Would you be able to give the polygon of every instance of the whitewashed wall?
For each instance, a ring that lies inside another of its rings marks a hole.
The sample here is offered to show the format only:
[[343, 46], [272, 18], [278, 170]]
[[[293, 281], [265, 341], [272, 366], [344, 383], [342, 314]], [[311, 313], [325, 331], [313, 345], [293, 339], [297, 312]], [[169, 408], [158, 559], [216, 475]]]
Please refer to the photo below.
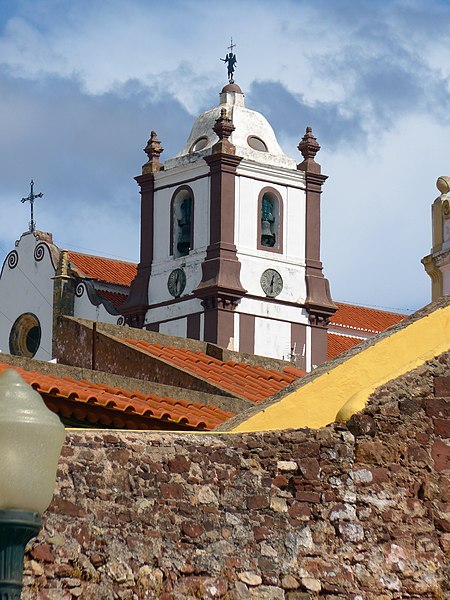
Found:
[[[185, 289], [182, 295], [190, 294], [201, 281], [201, 264], [204, 260], [209, 238], [209, 221], [210, 215], [209, 206], [210, 184], [209, 178], [205, 177], [187, 183], [194, 193], [194, 248], [188, 256], [174, 257], [170, 255], [170, 207], [172, 195], [179, 186], [183, 185], [182, 180], [198, 177], [208, 173], [208, 168], [202, 160], [201, 164], [191, 165], [187, 168], [174, 168], [168, 173], [164, 171], [158, 172], [154, 187], [169, 185], [173, 186], [155, 192], [154, 233], [154, 251], [152, 269], [149, 285], [149, 304], [156, 304], [173, 299], [168, 290], [167, 285], [168, 276], [173, 269], [181, 267], [185, 270], [187, 280]], [[146, 322], [155, 322], [149, 314]]]
[[[41, 327], [41, 338], [40, 347], [34, 358], [42, 360], [49, 360], [53, 357], [51, 353], [52, 345], [53, 287], [53, 282], [52, 278], [55, 274], [55, 269], [51, 259], [49, 247], [38, 239], [31, 233], [25, 233], [21, 237], [15, 248], [18, 258], [17, 266], [11, 269], [8, 265], [8, 256], [5, 260], [0, 278], [0, 348], [2, 352], [9, 353], [9, 336], [13, 324], [19, 316], [25, 313], [33, 313], [39, 320]], [[34, 254], [37, 244], [42, 244], [42, 260], [36, 260]]]
[[187, 321], [186, 317], [181, 319], [178, 319], [166, 322], [160, 324], [159, 328], [159, 332], [170, 335], [181, 337], [187, 337]]
[[105, 323], [116, 324], [120, 315], [114, 315], [108, 312], [103, 304], [95, 305], [90, 300], [84, 283], [79, 283], [77, 287], [77, 292], [74, 301], [74, 317]]
[[[268, 268], [276, 269], [281, 275], [284, 283], [282, 292], [277, 298], [284, 301], [303, 303], [306, 297], [305, 266], [305, 191], [296, 187], [288, 187], [288, 183], [294, 183], [298, 186], [303, 184], [304, 180], [302, 172], [271, 168], [271, 179], [266, 181], [262, 179], [266, 171], [265, 166], [245, 163], [238, 170], [243, 176], [236, 179], [236, 204], [235, 237], [241, 268], [241, 283], [250, 294], [265, 297], [260, 285], [261, 274]], [[264, 187], [271, 187], [279, 193], [283, 202], [283, 244], [281, 253], [257, 249], [258, 241], [258, 223], [260, 219], [258, 208], [258, 196]], [[250, 168], [255, 176], [259, 174], [261, 179], [248, 177]]]

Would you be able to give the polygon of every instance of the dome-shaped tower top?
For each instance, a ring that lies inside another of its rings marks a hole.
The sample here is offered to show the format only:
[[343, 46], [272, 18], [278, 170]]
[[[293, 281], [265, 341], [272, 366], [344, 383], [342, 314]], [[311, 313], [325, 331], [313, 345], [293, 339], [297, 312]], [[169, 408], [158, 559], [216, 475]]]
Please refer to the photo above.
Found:
[[212, 146], [219, 140], [214, 130], [215, 123], [221, 114], [221, 110], [225, 108], [228, 116], [232, 121], [235, 128], [230, 137], [230, 142], [236, 147], [236, 155], [253, 161], [291, 169], [296, 169], [296, 161], [284, 154], [277, 141], [274, 131], [265, 117], [259, 113], [244, 107], [244, 95], [239, 85], [235, 83], [225, 85], [219, 95], [220, 99], [219, 105], [201, 114], [195, 122], [185, 145], [175, 157], [165, 162], [165, 169], [194, 162], [212, 153]]

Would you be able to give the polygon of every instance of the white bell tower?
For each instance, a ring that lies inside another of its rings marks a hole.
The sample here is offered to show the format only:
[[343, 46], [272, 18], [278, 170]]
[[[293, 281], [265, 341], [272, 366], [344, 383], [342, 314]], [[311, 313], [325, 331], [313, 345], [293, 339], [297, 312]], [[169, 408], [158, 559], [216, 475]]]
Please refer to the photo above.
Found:
[[320, 262], [320, 205], [321, 187], [326, 179], [314, 158], [320, 147], [309, 126], [299, 145], [304, 160], [299, 164], [282, 152], [271, 126], [262, 115], [245, 107], [243, 93], [238, 85], [230, 83], [221, 90], [219, 105], [198, 116], [183, 150], [163, 164], [158, 160], [163, 149], [154, 131], [145, 150], [149, 159], [136, 179], [141, 189], [141, 257], [136, 278], [123, 311], [128, 324], [164, 333], [208, 341], [237, 351], [293, 360], [301, 368], [308, 370], [326, 360], [328, 319], [336, 310]]

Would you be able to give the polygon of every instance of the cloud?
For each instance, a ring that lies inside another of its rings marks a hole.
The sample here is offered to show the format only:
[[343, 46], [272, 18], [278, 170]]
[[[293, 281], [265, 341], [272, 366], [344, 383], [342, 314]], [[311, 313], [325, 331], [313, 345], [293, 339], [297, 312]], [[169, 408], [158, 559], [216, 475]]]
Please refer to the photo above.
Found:
[[305, 131], [306, 126], [312, 126], [315, 133], [320, 138], [320, 142], [333, 149], [345, 143], [356, 140], [364, 142], [366, 135], [363, 129], [361, 117], [356, 114], [349, 113], [345, 114], [342, 104], [338, 102], [316, 102], [308, 104], [303, 95], [290, 93], [282, 83], [273, 81], [259, 81], [252, 84], [248, 95], [249, 99], [247, 105], [258, 107], [258, 111], [265, 115], [280, 137], [295, 143], [299, 142]]
[[[50, 221], [55, 232], [67, 231], [65, 238], [96, 239], [120, 234], [121, 222], [130, 212], [137, 223], [139, 216], [139, 193], [132, 176], [139, 174], [146, 157], [143, 151], [151, 129], [157, 130], [169, 157], [176, 152], [189, 133], [191, 120], [185, 109], [171, 95], [158, 93], [136, 81], [130, 81], [110, 92], [98, 95], [84, 93], [78, 80], [55, 77], [45, 77], [36, 82], [20, 78], [11, 78], [3, 69], [0, 73], [0, 86], [3, 91], [0, 101], [0, 126], [2, 133], [0, 144], [0, 175], [2, 182], [0, 202], [4, 210], [13, 204], [15, 210], [8, 212], [15, 223], [19, 213], [16, 204], [22, 196], [26, 196], [30, 179], [34, 178], [44, 198], [36, 202], [36, 217], [39, 227], [47, 229]], [[117, 216], [115, 231], [99, 232], [98, 221], [88, 217], [90, 210]], [[23, 230], [28, 219], [27, 208], [21, 205]], [[7, 217], [3, 222], [3, 236], [7, 235], [11, 224]]]
[[378, 304], [421, 305], [428, 299], [429, 283], [418, 260], [430, 247], [429, 212], [436, 176], [446, 174], [449, 121], [450, 47], [446, 40], [450, 22], [450, 5], [440, 0], [363, 0], [279, 0], [216, 1], [173, 0], [163, 3], [142, 0], [118, 1], [3, 0], [0, 18], [0, 167], [1, 245], [9, 248], [28, 222], [28, 208], [20, 203], [32, 176], [45, 197], [35, 203], [38, 226], [53, 231], [62, 245], [87, 247], [101, 253], [109, 252], [136, 259], [138, 246], [139, 194], [134, 178], [146, 158], [142, 151], [151, 129], [156, 129], [165, 149], [162, 159], [174, 156], [184, 144], [196, 115], [217, 103], [218, 93], [227, 78], [222, 59], [231, 33], [237, 43], [238, 65], [236, 79], [246, 94], [246, 105], [266, 115], [287, 153], [301, 159], [296, 147], [307, 125], [312, 125], [322, 147], [319, 159], [329, 177], [324, 192], [324, 266], [338, 298]]

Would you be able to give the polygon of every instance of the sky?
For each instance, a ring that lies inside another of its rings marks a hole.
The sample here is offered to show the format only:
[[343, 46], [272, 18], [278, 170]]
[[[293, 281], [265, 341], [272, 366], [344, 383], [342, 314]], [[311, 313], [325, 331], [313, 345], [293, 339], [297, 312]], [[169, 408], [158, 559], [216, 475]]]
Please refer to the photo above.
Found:
[[238, 61], [235, 79], [245, 93], [246, 106], [262, 113], [269, 120], [285, 153], [301, 161], [297, 145], [309, 124], [322, 147], [317, 159], [328, 178], [322, 194], [322, 261], [335, 300], [411, 312], [429, 302], [431, 283], [420, 262], [431, 247], [431, 204], [437, 196], [436, 177], [450, 174], [450, 41], [450, 3], [446, 0], [221, 0], [0, 0], [0, 262], [29, 225], [29, 205], [19, 201], [29, 193], [29, 182], [33, 177], [36, 191], [45, 195], [34, 203], [37, 229], [52, 232], [55, 243], [61, 247], [134, 261], [139, 259], [139, 193], [135, 178], [146, 158], [142, 151], [152, 129], [156, 130], [165, 150], [161, 159], [171, 159], [184, 145], [196, 116], [218, 103], [218, 94], [226, 81], [226, 69], [222, 61], [232, 36]]

